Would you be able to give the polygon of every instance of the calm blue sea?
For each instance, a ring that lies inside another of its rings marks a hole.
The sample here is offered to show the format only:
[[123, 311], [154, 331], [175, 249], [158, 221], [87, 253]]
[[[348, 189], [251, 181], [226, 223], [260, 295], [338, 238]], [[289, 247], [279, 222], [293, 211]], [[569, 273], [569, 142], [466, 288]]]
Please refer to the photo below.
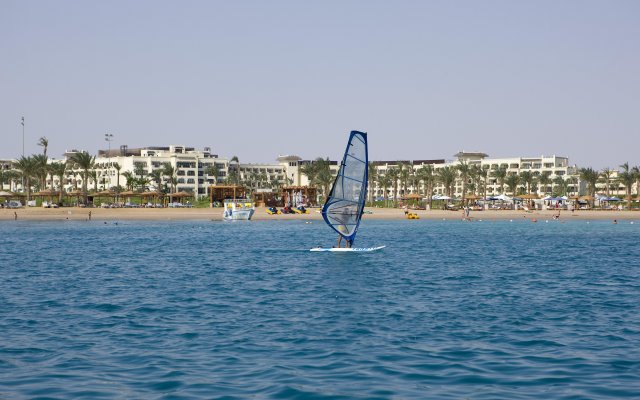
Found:
[[8, 221], [0, 223], [0, 399], [139, 398], [196, 399], [204, 398], [343, 399], [351, 398], [596, 399], [640, 398], [640, 221], [600, 222], [480, 222], [406, 220], [364, 222], [356, 242], [357, 246], [388, 245], [383, 251], [364, 254], [310, 253], [309, 247], [334, 244], [335, 236], [321, 221], [193, 222], [142, 222], [136, 221], [48, 222]]

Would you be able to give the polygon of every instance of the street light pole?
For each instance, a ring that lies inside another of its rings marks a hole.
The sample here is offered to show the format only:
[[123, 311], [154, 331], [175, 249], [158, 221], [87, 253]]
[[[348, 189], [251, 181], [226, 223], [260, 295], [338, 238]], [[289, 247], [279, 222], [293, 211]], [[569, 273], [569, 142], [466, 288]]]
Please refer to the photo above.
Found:
[[107, 169], [108, 181], [109, 189], [111, 186], [111, 176], [110, 169], [111, 171], [110, 154], [110, 144], [113, 139], [113, 134], [107, 133], [105, 133], [105, 139], [108, 143], [108, 160]]
[[21, 117], [22, 133], [22, 155], [24, 158], [25, 152], [25, 121], [24, 116]]
[[[21, 117], [22, 133], [22, 157], [24, 158], [25, 153], [24, 148], [25, 150], [25, 127], [24, 116]], [[24, 177], [24, 174], [22, 174], [21, 185], [23, 193], [25, 189], [24, 187], [25, 183]]]

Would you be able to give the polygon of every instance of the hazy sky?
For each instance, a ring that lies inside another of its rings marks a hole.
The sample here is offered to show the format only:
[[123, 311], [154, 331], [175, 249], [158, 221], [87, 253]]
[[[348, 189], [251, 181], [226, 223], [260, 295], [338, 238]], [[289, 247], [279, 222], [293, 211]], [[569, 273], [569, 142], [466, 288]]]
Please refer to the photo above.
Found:
[[280, 154], [295, 154], [307, 159], [321, 157], [340, 158], [350, 129], [369, 132], [370, 160], [451, 158], [459, 150], [487, 152], [491, 157], [563, 155], [580, 166], [616, 167], [624, 161], [640, 166], [640, 1], [297, 1], [0, 1], [0, 158], [19, 157], [22, 152], [21, 115], [26, 117], [26, 154], [39, 152], [38, 137], [49, 137], [49, 154], [59, 159], [65, 149], [82, 149], [94, 153], [107, 146], [103, 134], [113, 133], [112, 148], [125, 144], [130, 147], [179, 144], [201, 148], [207, 146], [222, 157], [238, 156], [241, 162], [272, 162]]

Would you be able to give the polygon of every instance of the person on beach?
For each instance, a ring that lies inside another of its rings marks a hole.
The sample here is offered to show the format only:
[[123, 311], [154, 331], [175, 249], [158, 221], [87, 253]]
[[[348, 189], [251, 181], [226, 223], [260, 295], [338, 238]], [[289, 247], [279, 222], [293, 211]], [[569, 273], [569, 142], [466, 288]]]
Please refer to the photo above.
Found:
[[14, 212], [14, 220], [17, 220], [17, 212]]
[[93, 212], [89, 211], [88, 216], [88, 220], [91, 221], [92, 213]]

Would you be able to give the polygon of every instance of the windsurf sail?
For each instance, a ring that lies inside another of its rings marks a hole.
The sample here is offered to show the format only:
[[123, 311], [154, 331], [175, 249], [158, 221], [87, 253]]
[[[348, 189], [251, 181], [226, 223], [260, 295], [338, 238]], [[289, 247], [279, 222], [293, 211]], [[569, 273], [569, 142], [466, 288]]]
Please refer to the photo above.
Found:
[[322, 211], [323, 218], [328, 225], [349, 242], [353, 243], [363, 212], [367, 194], [368, 172], [368, 157], [367, 134], [359, 131], [352, 131], [337, 175]]

